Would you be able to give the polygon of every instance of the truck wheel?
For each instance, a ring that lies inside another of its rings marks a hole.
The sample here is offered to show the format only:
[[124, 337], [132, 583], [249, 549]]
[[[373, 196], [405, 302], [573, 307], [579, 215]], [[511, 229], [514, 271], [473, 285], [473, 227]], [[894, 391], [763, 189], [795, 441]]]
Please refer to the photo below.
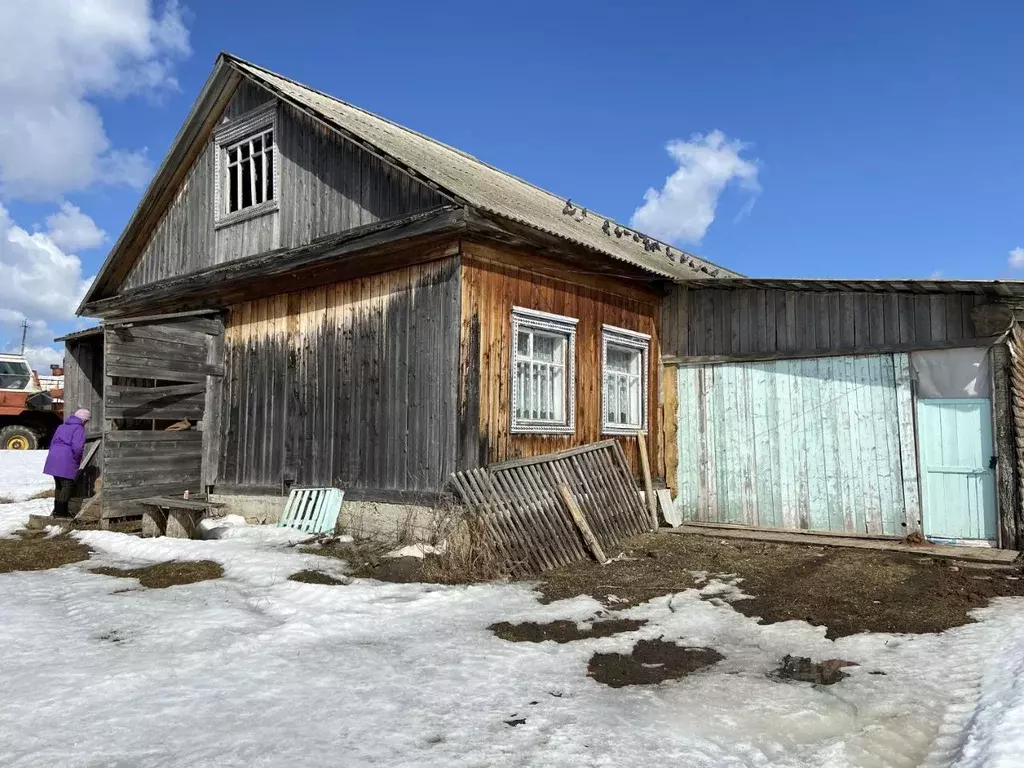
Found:
[[37, 434], [31, 430], [25, 427], [17, 425], [13, 425], [0, 429], [0, 450], [39, 450], [39, 438]]

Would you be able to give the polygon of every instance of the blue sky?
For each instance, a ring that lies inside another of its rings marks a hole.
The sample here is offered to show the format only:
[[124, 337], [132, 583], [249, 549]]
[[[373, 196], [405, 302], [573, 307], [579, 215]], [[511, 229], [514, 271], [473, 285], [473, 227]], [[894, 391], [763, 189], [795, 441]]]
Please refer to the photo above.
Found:
[[[110, 148], [129, 152], [144, 149], [149, 170], [159, 162], [222, 48], [417, 129], [602, 213], [628, 222], [650, 188], [661, 189], [680, 164], [665, 148], [678, 141], [691, 159], [651, 224], [688, 220], [696, 207], [706, 214], [681, 229], [680, 246], [751, 275], [882, 277], [1024, 277], [1009, 265], [1010, 250], [1024, 245], [1024, 156], [1020, 45], [1024, 6], [989, 2], [983, 15], [967, 3], [783, 2], [516, 3], [514, 7], [462, 2], [288, 3], [193, 3], [173, 10], [188, 34], [187, 48], [169, 34], [149, 34], [164, 46], [142, 62], [160, 62], [160, 87], [83, 87], [80, 99], [97, 107]], [[36, 195], [0, 188], [11, 226], [43, 231], [61, 200], [75, 205], [107, 234], [75, 241], [83, 281], [93, 275], [137, 203], [141, 191], [130, 184], [95, 179]], [[166, 17], [166, 4], [138, 1], [148, 19]], [[57, 312], [46, 318], [49, 330], [64, 330], [75, 322]], [[139, 169], [121, 174], [138, 185]], [[721, 136], [716, 150], [707, 137]]]

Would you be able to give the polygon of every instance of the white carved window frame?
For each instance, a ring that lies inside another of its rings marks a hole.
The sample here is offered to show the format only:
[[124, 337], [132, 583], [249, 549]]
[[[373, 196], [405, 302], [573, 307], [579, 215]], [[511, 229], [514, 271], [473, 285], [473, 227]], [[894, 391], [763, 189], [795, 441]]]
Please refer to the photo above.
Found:
[[[510, 359], [511, 398], [510, 411], [510, 432], [518, 434], [575, 434], [575, 369], [576, 331], [579, 319], [516, 306], [512, 310], [512, 347]], [[565, 373], [565, 420], [561, 423], [520, 419], [517, 415], [520, 396], [517, 372], [517, 361], [519, 357], [519, 334], [521, 329], [536, 330], [566, 336], [567, 342]]]
[[[271, 102], [233, 119], [217, 128], [214, 133], [215, 165], [215, 204], [214, 208], [215, 228], [227, 226], [280, 210], [280, 179], [281, 157], [279, 149], [278, 113], [277, 102]], [[228, 147], [250, 136], [265, 132], [269, 129], [273, 133], [273, 199], [229, 213], [226, 180]]]
[[[639, 431], [647, 431], [649, 423], [649, 409], [650, 355], [651, 335], [605, 324], [602, 327], [601, 403], [602, 434], [611, 435], [632, 435]], [[607, 361], [609, 344], [638, 350], [641, 356], [640, 375], [640, 409], [641, 417], [639, 426], [608, 422], [607, 386], [605, 381], [608, 374]]]

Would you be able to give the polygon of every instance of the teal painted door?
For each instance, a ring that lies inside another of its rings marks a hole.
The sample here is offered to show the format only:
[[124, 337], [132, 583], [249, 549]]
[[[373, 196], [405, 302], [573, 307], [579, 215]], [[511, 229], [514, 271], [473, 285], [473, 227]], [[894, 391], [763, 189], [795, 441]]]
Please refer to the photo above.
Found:
[[969, 399], [919, 400], [918, 405], [918, 440], [921, 466], [924, 533], [929, 538], [945, 540], [982, 540], [995, 541], [997, 528], [994, 471], [990, 466], [993, 453], [991, 405], [987, 398]]
[[916, 528], [920, 515], [908, 356], [899, 354], [678, 367], [678, 505], [683, 519], [782, 528], [901, 536]]

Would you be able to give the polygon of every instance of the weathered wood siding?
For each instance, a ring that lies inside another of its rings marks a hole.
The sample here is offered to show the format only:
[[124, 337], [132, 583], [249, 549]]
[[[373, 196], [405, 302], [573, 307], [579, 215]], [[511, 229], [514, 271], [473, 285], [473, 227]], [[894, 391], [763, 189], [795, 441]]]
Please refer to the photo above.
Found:
[[65, 381], [64, 394], [65, 413], [70, 414], [82, 407], [89, 409], [92, 414], [89, 433], [99, 432], [103, 422], [103, 396], [104, 382], [103, 337], [101, 333], [95, 335], [66, 341], [64, 360]]
[[228, 374], [224, 383], [218, 492], [282, 493], [290, 486], [341, 486], [349, 495], [388, 500], [439, 492], [455, 467], [459, 313], [459, 261], [456, 257], [293, 293], [231, 306], [225, 339]]
[[355, 144], [288, 105], [282, 105], [279, 117], [279, 146], [281, 157], [281, 247], [293, 247], [306, 244], [319, 237], [438, 206], [448, 201], [437, 191], [397, 170]]
[[182, 186], [152, 234], [149, 241], [122, 284], [119, 290], [128, 290], [166, 278], [201, 269], [214, 263], [215, 237], [213, 212], [214, 200], [214, 150], [211, 142], [196, 161]]
[[909, 365], [906, 353], [741, 363], [679, 366], [675, 371], [678, 382], [678, 506], [684, 519], [780, 528], [902, 536], [920, 527], [921, 517]]
[[[460, 377], [460, 470], [506, 459], [538, 455], [602, 440], [602, 324], [607, 324], [651, 335], [648, 396], [649, 432], [648, 440], [652, 471], [663, 466], [658, 445], [659, 419], [657, 391], [659, 297], [610, 278], [581, 275], [573, 276], [568, 270], [517, 254], [467, 242], [463, 247]], [[511, 319], [513, 305], [577, 318], [575, 403], [576, 409], [575, 434], [568, 435], [511, 434]], [[635, 474], [640, 471], [635, 437], [620, 438], [620, 442]]]
[[202, 433], [196, 428], [185, 431], [163, 431], [168, 425], [186, 418], [196, 426], [203, 420], [208, 376], [222, 377], [223, 366], [207, 362], [210, 340], [224, 332], [218, 319], [195, 318], [174, 321], [132, 324], [128, 326], [107, 326], [104, 331], [104, 361], [105, 365], [103, 463], [103, 517], [140, 512], [130, 502], [149, 496], [201, 492]]
[[[126, 290], [278, 248], [304, 245], [319, 237], [441, 205], [446, 199], [428, 186], [401, 173], [356, 144], [331, 131], [289, 105], [278, 104], [276, 147], [279, 166], [278, 210], [215, 229], [215, 143], [212, 136], [119, 290]], [[239, 85], [220, 122], [221, 126], [274, 100], [271, 94], [246, 80]]]
[[806, 292], [750, 289], [727, 290], [675, 287], [662, 306], [662, 353], [667, 357], [701, 357], [725, 359], [751, 357], [797, 357], [844, 352], [906, 351], [953, 344], [971, 346], [977, 337], [970, 310], [988, 300], [983, 296], [970, 294], [923, 295], [904, 293]]
[[[89, 409], [93, 417], [87, 426], [87, 437], [90, 444], [101, 435], [104, 422], [104, 385], [103, 334], [99, 333], [91, 336], [68, 340], [65, 345], [64, 366], [65, 375], [64, 386], [64, 411], [66, 417], [81, 408]], [[85, 498], [94, 496], [95, 482], [101, 473], [102, 454], [97, 451], [86, 467], [76, 477], [74, 497]]]

